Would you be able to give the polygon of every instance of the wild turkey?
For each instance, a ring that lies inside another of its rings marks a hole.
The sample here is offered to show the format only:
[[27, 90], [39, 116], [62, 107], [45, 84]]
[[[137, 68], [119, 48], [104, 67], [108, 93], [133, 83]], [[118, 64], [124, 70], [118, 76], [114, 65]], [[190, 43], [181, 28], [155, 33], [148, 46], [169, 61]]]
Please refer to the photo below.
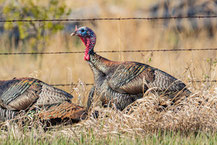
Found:
[[88, 105], [91, 105], [92, 99], [94, 92], [99, 96], [103, 106], [107, 106], [111, 104], [111, 103], [115, 104], [116, 108], [122, 110], [127, 106], [139, 98], [143, 97], [144, 91], [145, 93], [148, 89], [155, 88], [151, 92], [155, 92], [159, 95], [165, 95], [174, 100], [176, 100], [182, 96], [188, 96], [191, 92], [187, 89], [185, 84], [179, 80], [170, 75], [165, 72], [153, 67], [149, 66], [149, 65], [136, 62], [121, 62], [111, 61], [98, 55], [94, 52], [94, 48], [96, 41], [96, 36], [94, 32], [90, 28], [86, 27], [80, 27], [78, 30], [76, 26], [74, 33], [73, 31], [72, 36], [76, 35], [81, 39], [86, 47], [85, 52], [84, 58], [89, 64], [93, 72], [94, 76], [94, 80], [95, 82], [93, 87], [90, 92], [88, 100]]
[[65, 101], [70, 102], [73, 97], [73, 96], [68, 93], [64, 91], [49, 85], [37, 79], [33, 78], [15, 78], [11, 80], [8, 80], [0, 81], [0, 120], [5, 120], [14, 118], [21, 110], [26, 111], [34, 108], [51, 107], [49, 106], [60, 104]]

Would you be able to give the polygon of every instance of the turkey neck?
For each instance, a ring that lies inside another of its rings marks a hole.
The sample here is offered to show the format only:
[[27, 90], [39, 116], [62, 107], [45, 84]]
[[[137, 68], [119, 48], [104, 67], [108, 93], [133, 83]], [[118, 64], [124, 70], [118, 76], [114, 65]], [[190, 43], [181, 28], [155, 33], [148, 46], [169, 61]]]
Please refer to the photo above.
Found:
[[94, 48], [96, 43], [96, 37], [94, 33], [90, 38], [81, 38], [81, 39], [85, 45], [86, 46], [84, 58], [89, 64], [94, 73], [94, 75], [99, 75], [99, 73], [107, 74], [109, 71], [113, 63], [113, 62], [99, 55], [94, 52]]
[[94, 72], [97, 71], [98, 71], [104, 74], [108, 74], [108, 73], [110, 70], [113, 62], [99, 55], [92, 51], [92, 52], [89, 54], [90, 58], [88, 62], [90, 66]]

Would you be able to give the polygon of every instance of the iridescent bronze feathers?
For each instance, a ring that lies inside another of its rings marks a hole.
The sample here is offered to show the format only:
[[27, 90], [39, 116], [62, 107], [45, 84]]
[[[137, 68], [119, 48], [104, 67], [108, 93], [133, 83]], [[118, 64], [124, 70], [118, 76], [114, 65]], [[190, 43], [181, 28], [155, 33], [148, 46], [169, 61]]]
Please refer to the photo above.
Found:
[[85, 59], [89, 64], [92, 70], [94, 75], [94, 79], [95, 83], [93, 88], [91, 90], [88, 101], [89, 107], [92, 101], [92, 96], [94, 93], [99, 96], [101, 101], [104, 106], [109, 106], [113, 103], [117, 109], [123, 110], [127, 106], [139, 98], [143, 97], [143, 94], [149, 89], [153, 90], [151, 92], [155, 93], [158, 95], [164, 95], [169, 97], [174, 101], [183, 96], [188, 96], [191, 92], [187, 89], [185, 84], [179, 80], [163, 71], [145, 64], [140, 63], [136, 62], [119, 62], [111, 61], [98, 55], [94, 52], [94, 48], [96, 41], [96, 36], [94, 32], [90, 28], [86, 27], [81, 27], [72, 34], [81, 38], [81, 40], [87, 40], [82, 42], [86, 45], [85, 54]]
[[33, 78], [22, 78], [16, 79], [17, 78], [10, 80], [0, 81], [0, 120], [2, 117], [2, 120], [9, 119], [13, 118], [19, 111], [27, 111], [34, 108], [40, 108], [49, 107], [53, 105], [59, 104], [65, 101], [71, 102], [71, 100], [73, 97], [72, 95], [64, 91], [49, 85], [37, 79]]

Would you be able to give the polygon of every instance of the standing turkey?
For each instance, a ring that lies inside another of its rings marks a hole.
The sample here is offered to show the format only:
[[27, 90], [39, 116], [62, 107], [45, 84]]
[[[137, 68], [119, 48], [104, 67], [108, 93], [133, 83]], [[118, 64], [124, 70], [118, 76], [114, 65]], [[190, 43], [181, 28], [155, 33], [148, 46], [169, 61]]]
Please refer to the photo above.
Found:
[[37, 79], [33, 78], [15, 78], [11, 80], [8, 80], [0, 81], [0, 120], [2, 121], [14, 118], [21, 110], [26, 111], [35, 108], [49, 107], [53, 105], [57, 105], [60, 104], [65, 101], [70, 102], [73, 97], [73, 96], [66, 92], [57, 88], [51, 86]]
[[96, 41], [96, 36], [94, 32], [90, 28], [86, 27], [80, 27], [78, 30], [76, 26], [74, 33], [73, 31], [72, 36], [76, 35], [80, 38], [86, 47], [85, 52], [84, 58], [89, 64], [93, 72], [95, 82], [93, 87], [90, 92], [88, 99], [88, 108], [91, 104], [94, 92], [96, 92], [96, 95], [99, 96], [103, 106], [107, 106], [113, 103], [117, 109], [122, 110], [127, 106], [136, 100], [143, 97], [144, 92], [150, 89], [154, 88], [153, 92], [155, 92], [159, 95], [167, 96], [174, 101], [183, 96], [188, 96], [191, 92], [187, 89], [185, 84], [179, 80], [170, 75], [165, 72], [153, 67], [149, 66], [149, 65], [136, 62], [121, 62], [111, 61], [107, 59], [102, 57], [94, 52], [94, 48]]

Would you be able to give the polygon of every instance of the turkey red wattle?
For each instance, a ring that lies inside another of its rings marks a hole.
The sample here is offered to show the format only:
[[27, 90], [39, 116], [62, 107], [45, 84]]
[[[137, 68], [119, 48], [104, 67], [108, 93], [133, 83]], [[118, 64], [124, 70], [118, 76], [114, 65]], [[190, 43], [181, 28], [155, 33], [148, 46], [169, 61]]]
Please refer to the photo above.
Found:
[[89, 54], [88, 53], [90, 49], [90, 39], [85, 37], [80, 37], [80, 38], [86, 47], [85, 51], [84, 60], [88, 61], [90, 58]]
[[87, 53], [89, 52], [87, 48], [86, 47], [84, 58], [84, 60], [89, 61], [90, 59], [90, 55]]
[[92, 49], [93, 49], [95, 44], [96, 38], [82, 37], [80, 37], [80, 38], [86, 47], [85, 51], [84, 60], [89, 61], [90, 59], [90, 54], [89, 54]]

